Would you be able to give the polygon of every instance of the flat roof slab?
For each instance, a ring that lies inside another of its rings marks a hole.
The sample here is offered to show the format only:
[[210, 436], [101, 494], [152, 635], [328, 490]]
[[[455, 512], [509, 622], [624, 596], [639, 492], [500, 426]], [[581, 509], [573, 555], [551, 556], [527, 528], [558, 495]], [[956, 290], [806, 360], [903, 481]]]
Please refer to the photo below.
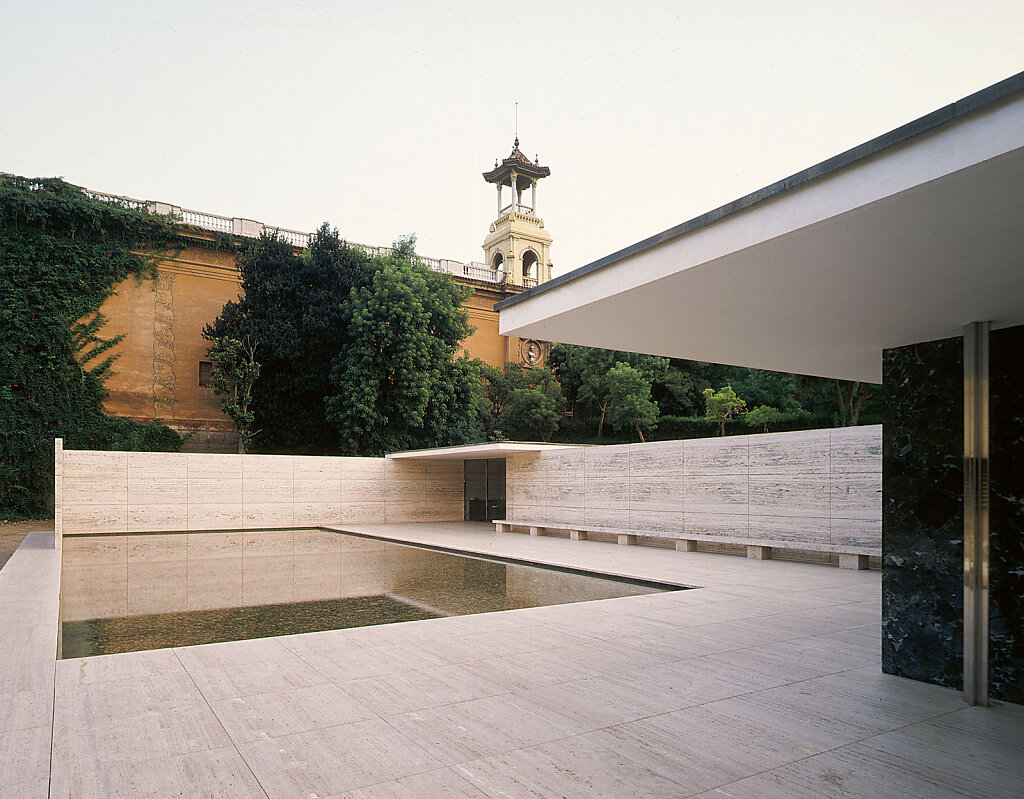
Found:
[[970, 321], [992, 321], [994, 329], [1024, 323], [1024, 92], [1024, 73], [970, 98], [711, 213], [499, 303], [501, 334], [828, 377], [880, 382], [882, 349], [957, 335]]
[[536, 453], [549, 450], [564, 449], [575, 445], [520, 442], [493, 442], [491, 443], [416, 450], [385, 454], [386, 459], [454, 460], [466, 460], [500, 458], [519, 453]]

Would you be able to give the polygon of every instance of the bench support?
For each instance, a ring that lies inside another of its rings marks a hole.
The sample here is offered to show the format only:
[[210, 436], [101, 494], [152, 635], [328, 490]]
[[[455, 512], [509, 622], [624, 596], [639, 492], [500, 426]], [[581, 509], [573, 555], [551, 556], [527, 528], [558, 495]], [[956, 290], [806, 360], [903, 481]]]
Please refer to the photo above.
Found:
[[749, 559], [764, 560], [768, 560], [772, 559], [772, 547], [768, 546], [748, 545], [747, 548], [747, 556]]
[[625, 546], [631, 546], [636, 544], [636, 534], [617, 534], [617, 544]]
[[530, 526], [529, 530], [530, 536], [538, 536], [543, 535], [545, 528], [538, 526]]
[[839, 568], [843, 569], [864, 570], [868, 568], [869, 562], [867, 555], [853, 554], [839, 554]]
[[574, 529], [569, 529], [569, 536], [571, 540], [581, 541], [585, 541], [588, 539], [588, 535], [586, 531]]
[[681, 539], [677, 539], [675, 542], [675, 547], [676, 551], [687, 552], [693, 552], [697, 551], [696, 546], [697, 541]]
[[501, 533], [506, 533], [511, 531], [511, 525], [508, 524], [496, 523], [496, 532]]

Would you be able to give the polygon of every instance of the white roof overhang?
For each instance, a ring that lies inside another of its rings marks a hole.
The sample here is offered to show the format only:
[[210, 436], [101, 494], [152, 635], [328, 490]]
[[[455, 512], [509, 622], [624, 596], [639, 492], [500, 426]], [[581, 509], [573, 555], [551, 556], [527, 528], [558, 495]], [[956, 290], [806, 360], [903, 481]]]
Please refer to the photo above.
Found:
[[384, 456], [389, 459], [467, 460], [500, 458], [519, 453], [536, 453], [544, 451], [567, 448], [575, 445], [519, 442], [493, 442], [493, 443], [437, 448], [390, 453]]
[[1024, 323], [1024, 77], [1023, 73], [745, 198], [499, 303], [501, 334], [774, 370], [874, 382], [880, 381], [882, 349], [961, 334], [964, 323], [987, 320], [996, 328]]

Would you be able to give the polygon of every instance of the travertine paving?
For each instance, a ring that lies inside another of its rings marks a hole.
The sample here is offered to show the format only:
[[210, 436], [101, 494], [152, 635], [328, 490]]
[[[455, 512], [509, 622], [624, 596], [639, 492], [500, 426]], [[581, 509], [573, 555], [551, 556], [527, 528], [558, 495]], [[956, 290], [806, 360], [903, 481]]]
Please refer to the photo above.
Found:
[[[695, 590], [241, 642], [60, 661], [38, 657], [29, 671], [8, 672], [10, 646], [5, 646], [0, 774], [3, 795], [62, 797], [307, 797], [361, 799], [428, 797], [778, 797], [1017, 797], [1024, 777], [1024, 708], [1008, 705], [971, 710], [954, 691], [883, 675], [879, 668], [880, 575], [812, 565], [503, 534], [484, 525], [420, 524], [353, 528], [357, 532], [702, 586]], [[56, 552], [23, 547], [0, 574], [0, 598], [52, 589]], [[5, 641], [25, 648], [54, 642], [30, 627], [55, 628], [55, 590], [50, 598], [26, 600], [20, 624], [5, 616]]]

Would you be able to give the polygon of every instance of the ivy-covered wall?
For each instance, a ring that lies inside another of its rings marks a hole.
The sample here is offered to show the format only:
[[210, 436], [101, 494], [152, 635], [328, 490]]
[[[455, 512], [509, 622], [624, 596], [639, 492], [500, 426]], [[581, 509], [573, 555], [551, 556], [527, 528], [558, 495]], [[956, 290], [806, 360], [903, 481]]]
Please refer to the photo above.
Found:
[[88, 197], [81, 189], [57, 179], [31, 179], [0, 174], [0, 438], [0, 519], [36, 517], [46, 513], [52, 478], [53, 438], [62, 437], [71, 448], [108, 449], [174, 449], [181, 445], [179, 436], [158, 422], [141, 425], [103, 413], [104, 381], [113, 363], [111, 349], [120, 339], [103, 337], [104, 318], [97, 312], [119, 282], [133, 275], [141, 281], [152, 275], [152, 264], [131, 249], [160, 253], [176, 246], [178, 238], [170, 221], [141, 210]]

